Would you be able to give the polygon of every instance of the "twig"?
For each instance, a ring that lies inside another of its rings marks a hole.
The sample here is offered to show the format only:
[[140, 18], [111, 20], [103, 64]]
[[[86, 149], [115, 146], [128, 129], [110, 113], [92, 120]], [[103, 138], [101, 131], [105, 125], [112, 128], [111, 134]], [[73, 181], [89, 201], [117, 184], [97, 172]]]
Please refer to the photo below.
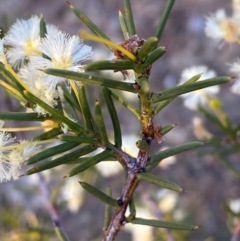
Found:
[[55, 226], [55, 230], [57, 234], [61, 241], [69, 241], [69, 240], [64, 231], [61, 224], [59, 216], [53, 204], [50, 200], [50, 192], [48, 187], [45, 181], [44, 176], [40, 173], [38, 173], [39, 181], [39, 187], [43, 195], [46, 205], [46, 207], [48, 211], [52, 221], [53, 222]]

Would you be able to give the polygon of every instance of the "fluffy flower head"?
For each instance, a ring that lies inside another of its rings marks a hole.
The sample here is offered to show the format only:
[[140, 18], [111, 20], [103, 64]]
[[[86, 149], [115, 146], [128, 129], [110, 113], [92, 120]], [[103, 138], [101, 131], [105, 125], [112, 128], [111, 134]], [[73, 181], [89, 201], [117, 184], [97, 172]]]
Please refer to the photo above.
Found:
[[[83, 44], [81, 39], [77, 36], [70, 36], [63, 32], [59, 32], [56, 34], [47, 34], [46, 38], [42, 39], [39, 49], [42, 53], [51, 59], [44, 58], [41, 56], [33, 56], [30, 60], [31, 64], [37, 68], [35, 69], [48, 68], [52, 68], [70, 70], [74, 71], [83, 72], [81, 63], [91, 58], [92, 54], [91, 47]], [[65, 79], [58, 77], [51, 76], [47, 76], [46, 81], [50, 81], [56, 85], [58, 83], [65, 80]]]
[[36, 142], [28, 141], [20, 141], [20, 143], [19, 144], [15, 144], [9, 145], [10, 143], [14, 142], [15, 138], [14, 138], [9, 134], [5, 132], [0, 132], [0, 182], [7, 181], [11, 179], [12, 178], [15, 180], [19, 178], [19, 172], [21, 168], [22, 163], [37, 151], [38, 151], [38, 147], [36, 147], [37, 143]]
[[[9, 144], [10, 143], [14, 142], [15, 138], [11, 138], [13, 137], [9, 134], [5, 132], [0, 132], [0, 182], [6, 181], [11, 179], [11, 177], [12, 163], [10, 163], [7, 157], [7, 154], [8, 152], [4, 150], [5, 146]], [[1, 123], [3, 123], [2, 121]]]
[[4, 63], [3, 64], [7, 62], [5, 55], [4, 42], [6, 41], [4, 39], [0, 39], [0, 62]]
[[236, 18], [227, 17], [225, 12], [223, 9], [219, 9], [215, 14], [211, 14], [207, 19], [206, 23], [205, 32], [207, 36], [218, 40], [223, 40], [227, 42], [232, 43], [238, 41], [239, 35], [239, 31], [240, 27], [239, 22]]
[[[40, 18], [36, 16], [32, 16], [29, 20], [17, 20], [15, 24], [11, 27], [9, 31], [5, 37], [5, 43], [9, 48], [7, 53], [7, 57], [11, 65], [16, 68], [20, 66], [33, 55], [37, 55], [41, 54], [38, 48], [40, 43]], [[47, 32], [54, 35], [58, 32], [57, 28], [51, 25], [47, 25]]]
[[49, 34], [47, 36], [42, 42], [39, 48], [41, 52], [45, 54], [49, 57], [51, 58], [53, 65], [54, 68], [65, 69], [73, 69], [77, 70], [78, 67], [81, 67], [81, 62], [88, 60], [91, 56], [92, 54], [91, 47], [88, 46], [83, 44], [81, 39], [77, 36], [71, 36], [63, 32], [57, 32], [59, 33], [55, 35]]
[[[47, 75], [42, 72], [38, 70], [31, 63], [21, 69], [20, 70], [19, 74], [22, 79], [28, 86], [32, 92], [33, 94], [53, 108], [57, 105], [57, 98], [59, 97], [58, 92], [55, 85], [48, 81], [44, 81]], [[34, 112], [36, 112], [40, 115], [45, 115], [47, 114], [46, 110], [39, 106], [40, 105], [35, 105], [34, 108]], [[32, 111], [32, 109], [28, 109], [28, 113]]]

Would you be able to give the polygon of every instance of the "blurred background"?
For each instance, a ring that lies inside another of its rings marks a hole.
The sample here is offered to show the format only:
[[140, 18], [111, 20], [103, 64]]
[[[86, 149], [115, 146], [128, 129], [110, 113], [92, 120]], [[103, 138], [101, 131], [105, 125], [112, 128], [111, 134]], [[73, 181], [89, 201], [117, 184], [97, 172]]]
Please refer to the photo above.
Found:
[[[231, 240], [235, 220], [230, 217], [223, 205], [231, 201], [240, 211], [240, 189], [239, 180], [213, 155], [205, 155], [207, 147], [204, 147], [178, 155], [170, 160], [164, 160], [155, 172], [165, 178], [174, 181], [184, 188], [186, 192], [180, 195], [148, 184], [140, 185], [136, 192], [137, 216], [148, 218], [154, 218], [172, 221], [192, 223], [201, 226], [198, 230], [191, 232], [156, 229], [135, 225], [127, 224], [116, 240], [148, 241], [161, 240], [173, 241], [177, 240], [202, 241], [222, 241]], [[177, 0], [174, 6], [160, 43], [167, 48], [167, 53], [153, 65], [151, 78], [152, 90], [157, 91], [172, 87], [178, 84], [182, 70], [195, 65], [205, 65], [216, 71], [218, 75], [230, 75], [228, 64], [240, 56], [240, 49], [237, 44], [217, 43], [206, 37], [204, 31], [206, 16], [222, 7], [231, 15], [231, 1], [221, 0]], [[108, 165], [98, 166], [78, 176], [66, 180], [62, 178], [69, 168], [66, 166], [44, 173], [44, 179], [51, 193], [50, 198], [56, 208], [62, 223], [71, 241], [99, 240], [102, 235], [104, 205], [96, 199], [83, 191], [77, 181], [82, 180], [89, 182], [104, 191], [110, 184], [113, 190], [113, 196], [117, 198], [124, 183], [124, 177], [118, 165], [106, 163]], [[0, 241], [11, 240], [11, 241], [58, 240], [55, 236], [52, 223], [42, 194], [39, 188], [39, 176], [22, 177], [16, 182], [0, 183]], [[56, 25], [60, 29], [72, 35], [78, 33], [80, 29], [86, 29], [82, 22], [74, 15], [66, 2], [57, 0], [41, 0], [37, 1], [27, 0], [0, 0], [0, 28], [5, 31], [18, 19], [27, 19], [33, 15], [43, 15], [47, 23]], [[163, 126], [169, 124], [178, 124], [173, 130], [165, 136], [164, 140], [160, 145], [155, 143], [152, 148], [152, 152], [158, 151], [163, 148], [182, 144], [188, 141], [195, 140], [192, 121], [194, 117], [200, 117], [208, 130], [217, 135], [218, 131], [211, 125], [198, 113], [185, 108], [181, 98], [177, 98], [155, 118], [155, 122]], [[71, 4], [80, 9], [88, 16], [115, 42], [122, 42], [123, 38], [118, 20], [118, 9], [123, 10], [122, 0], [71, 0]], [[146, 39], [153, 35], [166, 2], [165, 0], [131, 0], [137, 32], [139, 36]], [[117, 105], [124, 136], [124, 149], [136, 155], [134, 147], [137, 139], [141, 136], [135, 119], [121, 106]], [[221, 91], [218, 97], [222, 100], [224, 109], [234, 124], [239, 123], [240, 116], [239, 109], [240, 96], [232, 94], [229, 90], [231, 83], [221, 86]], [[8, 96], [4, 91], [0, 88], [0, 111], [16, 111], [20, 110], [19, 104]], [[91, 42], [85, 42], [93, 47], [95, 59], [112, 59], [113, 55], [105, 46]], [[235, 155], [231, 161], [240, 171], [239, 156]], [[22, 139], [32, 137], [20, 132], [17, 136]], [[93, 91], [94, 99], [101, 97], [97, 89]], [[137, 104], [136, 96], [125, 96]], [[111, 131], [111, 123], [108, 119], [109, 130]], [[10, 126], [16, 125], [10, 122]]]

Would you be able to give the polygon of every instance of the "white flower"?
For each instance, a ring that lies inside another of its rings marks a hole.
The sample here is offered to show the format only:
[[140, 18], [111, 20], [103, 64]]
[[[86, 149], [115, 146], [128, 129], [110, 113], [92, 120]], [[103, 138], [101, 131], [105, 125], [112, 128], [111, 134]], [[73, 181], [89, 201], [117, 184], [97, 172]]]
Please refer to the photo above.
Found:
[[237, 74], [237, 80], [236, 78], [235, 82], [230, 89], [233, 93], [238, 94], [240, 94], [240, 59], [238, 59], [230, 65], [231, 67], [230, 66], [230, 71], [236, 74]]
[[[56, 88], [55, 84], [52, 83], [46, 80], [47, 75], [41, 71], [37, 70], [31, 63], [26, 66], [20, 69], [19, 74], [21, 78], [28, 86], [34, 95], [53, 108], [57, 105], [58, 91]], [[40, 115], [45, 115], [47, 114], [46, 110], [39, 106], [40, 105], [35, 105], [33, 109], [35, 113], [36, 112]], [[32, 109], [28, 109], [28, 112], [31, 112]]]
[[11, 179], [11, 163], [6, 160], [2, 159], [2, 154], [0, 151], [0, 182], [2, 182], [7, 181]]
[[[14, 142], [15, 138], [11, 137], [11, 134], [4, 132], [0, 132], [0, 152], [2, 148], [8, 144]], [[1, 120], [1, 124], [2, 126], [2, 122]]]
[[1, 132], [0, 132], [0, 182], [7, 181], [11, 179], [11, 175], [12, 163], [10, 162], [9, 161], [6, 154], [7, 154], [8, 151], [4, 150], [5, 146], [10, 143], [14, 142], [15, 138], [12, 138], [10, 134], [9, 133]]
[[[196, 110], [200, 104], [204, 105], [209, 97], [213, 97], [215, 95], [219, 92], [219, 86], [212, 86], [210, 87], [209, 87], [198, 90], [181, 95], [182, 98], [184, 98], [184, 105], [188, 108], [194, 110]], [[216, 75], [215, 71], [211, 70], [210, 70], [205, 66], [194, 66], [184, 70], [181, 75], [180, 84], [184, 83], [185, 81], [198, 74], [202, 74], [202, 75], [198, 81], [205, 80], [205, 79], [214, 78]]]
[[0, 132], [0, 182], [7, 181], [11, 179], [12, 178], [15, 180], [19, 178], [19, 172], [21, 168], [22, 163], [26, 160], [37, 151], [39, 147], [36, 147], [37, 143], [36, 142], [28, 141], [22, 141], [21, 140], [19, 144], [7, 145], [14, 142], [15, 138], [14, 138], [8, 133], [4, 132]]
[[2, 62], [4, 64], [7, 62], [5, 54], [4, 44], [5, 40], [4, 39], [0, 39], [0, 62]]
[[[39, 49], [42, 53], [50, 58], [50, 59], [43, 58], [42, 56], [33, 56], [30, 60], [31, 64], [35, 66], [38, 69], [51, 68], [69, 70], [80, 72], [84, 72], [81, 63], [91, 58], [92, 54], [91, 47], [83, 44], [81, 39], [77, 36], [71, 36], [63, 32], [58, 32], [58, 34], [47, 34], [46, 38], [42, 39]], [[46, 81], [49, 81], [56, 85], [56, 84], [65, 80], [64, 78], [53, 76], [48, 75]]]
[[24, 161], [25, 161], [31, 156], [37, 152], [40, 147], [38, 146], [37, 148], [37, 143], [35, 142], [23, 140], [18, 144], [14, 145], [14, 146], [9, 153], [8, 156], [9, 163], [11, 163], [11, 167], [9, 171], [10, 171], [11, 177], [15, 180], [19, 178], [21, 166]]
[[220, 9], [214, 14], [212, 14], [208, 17], [207, 18], [205, 30], [205, 34], [209, 37], [219, 40], [223, 40], [227, 42], [232, 43], [238, 41], [239, 37], [240, 30], [239, 26], [239, 21], [236, 19], [232, 17], [227, 17], [225, 12], [224, 9]]
[[[32, 16], [29, 20], [17, 20], [15, 24], [11, 27], [9, 31], [5, 37], [5, 44], [10, 47], [7, 52], [7, 57], [10, 63], [14, 68], [18, 68], [28, 60], [30, 56], [35, 55], [42, 55], [38, 48], [40, 43], [40, 18], [36, 16]], [[56, 27], [52, 25], [46, 25], [48, 34], [52, 34], [55, 35], [58, 31]]]

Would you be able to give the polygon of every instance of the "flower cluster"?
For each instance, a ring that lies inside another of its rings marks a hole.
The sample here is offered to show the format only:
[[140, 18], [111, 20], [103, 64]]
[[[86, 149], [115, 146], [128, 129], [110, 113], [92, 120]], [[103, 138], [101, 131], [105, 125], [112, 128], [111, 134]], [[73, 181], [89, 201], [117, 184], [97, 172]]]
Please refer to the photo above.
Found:
[[[4, 132], [0, 132], [0, 182], [7, 181], [13, 178], [14, 180], [18, 179], [19, 175], [19, 171], [23, 162], [26, 160], [33, 154], [38, 150], [37, 144], [36, 142], [26, 141], [24, 140], [17, 144], [12, 143], [14, 142], [16, 138], [11, 136], [11, 134]], [[3, 127], [4, 123], [3, 121], [0, 121], [0, 129]]]
[[[46, 25], [46, 35], [42, 39], [40, 36], [40, 18], [36, 16], [32, 16], [29, 20], [18, 20], [10, 29], [5, 36], [0, 42], [0, 61], [5, 64], [7, 60], [10, 65], [16, 70], [21, 78], [29, 88], [34, 95], [52, 107], [56, 107], [59, 94], [57, 88], [57, 84], [66, 80], [63, 78], [50, 76], [42, 72], [41, 69], [50, 68], [69, 70], [80, 72], [84, 72], [81, 63], [91, 58], [92, 54], [91, 47], [84, 45], [81, 39], [77, 35], [72, 36], [59, 30], [54, 25]], [[33, 111], [41, 115], [47, 114], [46, 110], [35, 104]], [[6, 51], [3, 50], [5, 45]]]
[[[227, 15], [224, 9], [220, 9], [206, 18], [206, 23], [205, 32], [207, 36], [216, 40], [229, 43], [235, 43], [240, 44], [240, 2], [237, 0], [232, 0], [232, 12], [231, 16], [227, 16]], [[240, 60], [236, 59], [232, 64], [228, 64], [230, 65], [230, 71], [234, 73], [237, 77], [235, 82], [232, 86], [230, 90], [234, 93], [236, 94], [240, 94]]]
[[[68, 81], [66, 79], [45, 74], [41, 69], [51, 68], [84, 72], [81, 63], [91, 58], [92, 54], [91, 47], [84, 45], [82, 41], [77, 35], [72, 36], [59, 30], [55, 26], [47, 24], [45, 36], [41, 38], [40, 24], [41, 20], [38, 16], [33, 16], [27, 20], [17, 20], [6, 34], [3, 39], [0, 39], [0, 62], [9, 69], [27, 86], [27, 90], [53, 108], [57, 106], [57, 101], [59, 97], [59, 90], [57, 86], [59, 83]], [[8, 133], [4, 131], [3, 124], [1, 120], [0, 129], [0, 155], [0, 182], [10, 180], [11, 178], [16, 179], [19, 177], [19, 171], [23, 162], [38, 150], [36, 142], [28, 141], [21, 141], [17, 144], [13, 143], [15, 139]], [[39, 115], [44, 115], [48, 114], [46, 110], [36, 104], [33, 106], [26, 106], [28, 112], [35, 112]]]

